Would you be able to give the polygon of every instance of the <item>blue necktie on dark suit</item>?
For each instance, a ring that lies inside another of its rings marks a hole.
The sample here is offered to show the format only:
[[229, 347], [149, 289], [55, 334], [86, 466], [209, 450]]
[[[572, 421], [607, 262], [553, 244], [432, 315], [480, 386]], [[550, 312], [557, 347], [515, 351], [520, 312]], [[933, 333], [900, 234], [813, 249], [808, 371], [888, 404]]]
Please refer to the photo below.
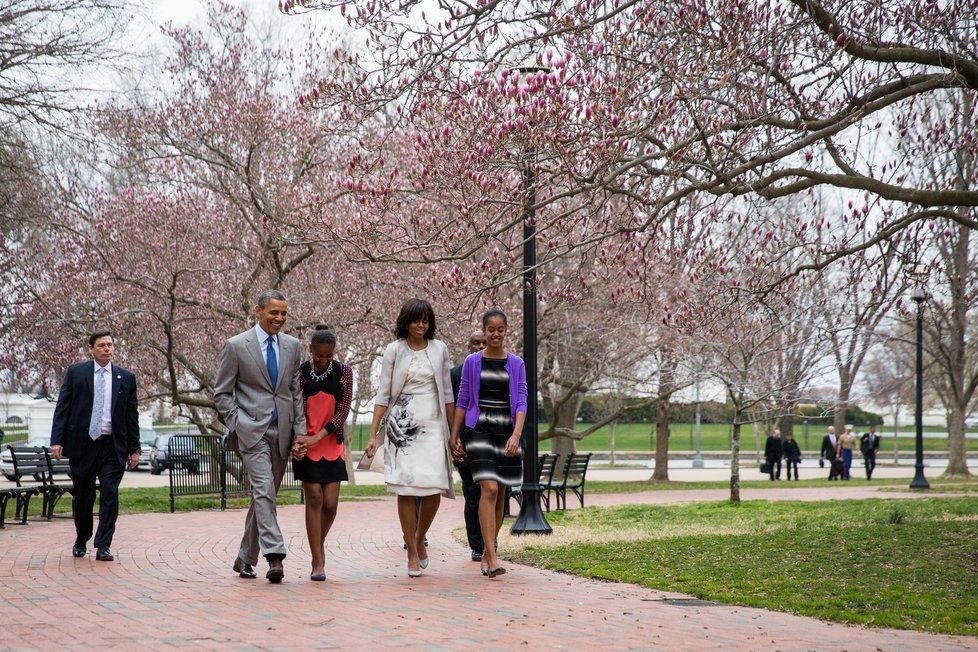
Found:
[[274, 347], [274, 336], [269, 336], [267, 340], [266, 360], [266, 364], [270, 379], [273, 391], [273, 421], [277, 421], [277, 407], [274, 403], [274, 394], [277, 386], [278, 376], [278, 365], [277, 358]]

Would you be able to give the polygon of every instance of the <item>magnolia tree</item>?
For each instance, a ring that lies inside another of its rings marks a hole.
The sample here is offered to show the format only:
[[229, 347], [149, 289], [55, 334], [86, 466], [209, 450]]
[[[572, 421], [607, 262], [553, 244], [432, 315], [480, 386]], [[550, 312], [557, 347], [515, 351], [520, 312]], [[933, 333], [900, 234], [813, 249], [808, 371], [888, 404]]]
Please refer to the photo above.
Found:
[[[599, 208], [610, 195], [626, 199], [635, 210], [590, 215], [590, 236], [583, 241], [567, 239], [566, 211], [552, 211], [539, 222], [563, 252], [620, 232], [646, 230], [662, 223], [675, 204], [694, 194], [786, 198], [820, 186], [833, 186], [901, 206], [871, 229], [856, 229], [841, 241], [826, 244], [819, 217], [797, 217], [795, 228], [819, 265], [890, 237], [918, 221], [943, 217], [975, 227], [974, 219], [952, 207], [978, 205], [978, 191], [923, 182], [910, 173], [921, 163], [901, 146], [924, 128], [921, 109], [947, 89], [978, 90], [974, 2], [926, 3], [867, 0], [855, 3], [778, 0], [733, 3], [698, 0], [673, 3], [578, 4], [446, 3], [432, 7], [395, 0], [283, 0], [285, 12], [334, 8], [365, 35], [363, 52], [347, 57], [342, 71], [309, 89], [308, 100], [324, 108], [339, 106], [353, 120], [385, 110], [395, 130], [413, 139], [430, 188], [470, 187], [465, 196], [457, 196], [458, 225], [419, 229], [391, 219], [371, 243], [376, 253], [397, 256], [410, 249], [417, 258], [465, 257], [467, 246], [445, 247], [445, 241], [480, 244], [487, 236], [485, 223], [497, 232], [519, 223], [509, 206], [520, 189], [512, 173], [528, 150], [539, 162], [540, 201]], [[396, 191], [395, 171], [375, 180], [373, 192]], [[970, 136], [934, 133], [952, 146], [966, 147]], [[868, 224], [876, 220], [856, 204], [848, 218]]]
[[143, 398], [165, 399], [200, 426], [220, 430], [212, 398], [217, 356], [224, 339], [253, 324], [255, 299], [264, 288], [279, 288], [290, 298], [289, 330], [301, 337], [319, 322], [333, 326], [340, 339], [341, 355], [356, 365], [370, 358], [388, 336], [389, 313], [388, 296], [401, 296], [410, 289], [389, 270], [366, 271], [324, 246], [308, 226], [315, 220], [342, 221], [348, 210], [347, 191], [337, 183], [352, 143], [331, 131], [327, 115], [303, 111], [295, 104], [297, 69], [311, 79], [326, 73], [316, 65], [330, 58], [316, 45], [290, 51], [256, 40], [244, 13], [220, 4], [206, 30], [166, 29], [174, 48], [160, 94], [132, 104], [113, 104], [102, 107], [95, 122], [105, 180], [86, 189], [91, 173], [65, 179], [61, 205], [44, 233], [36, 230], [20, 264], [18, 339], [8, 339], [6, 361], [24, 375], [39, 374], [55, 384], [65, 365], [77, 358], [84, 334], [96, 326], [110, 326], [119, 341], [122, 363], [135, 369]]

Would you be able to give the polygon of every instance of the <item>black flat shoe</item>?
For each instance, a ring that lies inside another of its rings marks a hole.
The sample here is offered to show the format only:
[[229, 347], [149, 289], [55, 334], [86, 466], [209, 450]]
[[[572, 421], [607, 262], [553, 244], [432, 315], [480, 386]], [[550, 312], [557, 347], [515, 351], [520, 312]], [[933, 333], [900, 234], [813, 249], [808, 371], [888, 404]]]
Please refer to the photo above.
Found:
[[80, 545], [77, 543], [75, 543], [72, 548], [72, 553], [73, 557], [78, 558], [84, 557], [87, 551], [84, 545]]
[[96, 552], [96, 560], [101, 561], [113, 561], [114, 558], [108, 546], [103, 546], [98, 548]]
[[245, 563], [238, 557], [235, 561], [232, 568], [234, 572], [237, 572], [241, 578], [250, 579], [255, 579], [257, 575], [252, 566]]

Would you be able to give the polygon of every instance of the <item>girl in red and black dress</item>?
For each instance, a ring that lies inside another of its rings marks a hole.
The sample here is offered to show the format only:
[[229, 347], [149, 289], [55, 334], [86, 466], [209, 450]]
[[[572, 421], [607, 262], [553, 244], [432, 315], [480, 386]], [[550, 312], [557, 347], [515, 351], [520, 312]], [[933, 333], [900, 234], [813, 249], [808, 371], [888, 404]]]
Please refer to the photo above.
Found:
[[335, 518], [341, 481], [348, 480], [343, 442], [343, 427], [351, 407], [353, 374], [351, 367], [334, 359], [336, 338], [325, 326], [319, 326], [310, 340], [310, 360], [301, 364], [299, 372], [307, 425], [307, 435], [295, 437], [293, 445], [293, 467], [296, 479], [302, 481], [305, 498], [305, 519], [312, 559], [311, 581], [325, 581], [325, 539]]

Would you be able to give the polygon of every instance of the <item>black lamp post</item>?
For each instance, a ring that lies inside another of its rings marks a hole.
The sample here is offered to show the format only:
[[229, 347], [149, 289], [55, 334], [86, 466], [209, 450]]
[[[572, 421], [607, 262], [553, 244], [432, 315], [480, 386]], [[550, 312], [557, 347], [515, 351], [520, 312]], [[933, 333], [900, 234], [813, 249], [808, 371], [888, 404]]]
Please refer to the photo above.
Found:
[[922, 421], [923, 401], [923, 321], [922, 317], [923, 305], [926, 300], [926, 293], [923, 287], [919, 285], [912, 294], [912, 299], [917, 305], [916, 336], [916, 403], [915, 426], [916, 431], [915, 442], [916, 457], [915, 462], [915, 474], [910, 484], [910, 489], [928, 489], [930, 485], [924, 476], [923, 451], [923, 425]]
[[[538, 475], [537, 358], [537, 304], [536, 281], [536, 230], [535, 226], [536, 178], [535, 170], [536, 152], [531, 148], [525, 152], [523, 171], [525, 197], [523, 213], [523, 349], [527, 386], [527, 410], [524, 424], [523, 437], [525, 444], [524, 452], [522, 498], [519, 514], [510, 530], [513, 535], [532, 534], [552, 534], [552, 528], [547, 521], [540, 506], [541, 486], [538, 482]], [[523, 75], [548, 70], [540, 66], [528, 65], [516, 69]]]

